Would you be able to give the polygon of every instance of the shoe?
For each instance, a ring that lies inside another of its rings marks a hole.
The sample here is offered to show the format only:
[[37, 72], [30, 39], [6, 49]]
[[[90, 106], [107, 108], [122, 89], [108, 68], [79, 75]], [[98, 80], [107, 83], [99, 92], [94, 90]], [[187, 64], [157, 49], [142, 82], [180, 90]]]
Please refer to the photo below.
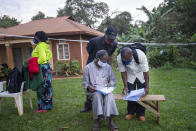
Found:
[[47, 112], [49, 110], [37, 110], [35, 113]]
[[86, 108], [84, 108], [80, 110], [80, 113], [83, 113], [88, 112], [92, 109]]
[[125, 117], [125, 120], [130, 120], [135, 116], [131, 114], [127, 114]]
[[145, 117], [143, 116], [139, 116], [138, 119], [143, 122], [145, 122]]

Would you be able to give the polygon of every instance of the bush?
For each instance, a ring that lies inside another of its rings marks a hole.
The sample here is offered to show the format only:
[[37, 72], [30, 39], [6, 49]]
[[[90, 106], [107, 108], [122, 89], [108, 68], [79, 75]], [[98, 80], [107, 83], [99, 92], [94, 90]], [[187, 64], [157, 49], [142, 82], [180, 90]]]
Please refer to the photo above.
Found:
[[6, 79], [8, 75], [8, 72], [12, 69], [8, 68], [8, 65], [6, 64], [1, 64], [0, 67], [0, 82], [2, 80], [6, 80]]
[[73, 60], [70, 64], [70, 69], [72, 74], [80, 74], [81, 73], [79, 61], [77, 60]]
[[2, 71], [3, 67], [4, 66], [0, 65], [0, 77], [4, 77], [4, 73]]
[[170, 46], [166, 48], [158, 48], [150, 49], [152, 50], [147, 53], [149, 54], [147, 54], [150, 67], [155, 68], [163, 66], [167, 63], [171, 63], [169, 64], [174, 65], [178, 64], [180, 56], [179, 49], [175, 46]]
[[79, 75], [81, 72], [80, 65], [78, 60], [73, 60], [72, 62], [68, 62], [60, 61], [57, 62], [56, 65], [55, 69], [58, 71], [60, 76], [68, 76]]
[[190, 41], [191, 42], [196, 42], [196, 33], [194, 33], [191, 38]]
[[62, 61], [58, 61], [56, 64], [55, 68], [58, 73], [59, 71], [59, 75], [62, 76], [64, 75], [65, 66], [65, 62]]

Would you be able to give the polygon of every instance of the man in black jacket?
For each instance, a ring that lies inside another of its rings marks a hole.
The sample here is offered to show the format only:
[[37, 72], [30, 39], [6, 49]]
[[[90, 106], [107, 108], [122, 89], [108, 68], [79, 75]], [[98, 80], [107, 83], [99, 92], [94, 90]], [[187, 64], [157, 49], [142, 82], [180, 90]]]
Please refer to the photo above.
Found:
[[[87, 45], [87, 51], [89, 55], [87, 62], [87, 64], [91, 62], [95, 59], [96, 53], [98, 51], [103, 49], [107, 51], [110, 58], [109, 60], [108, 58], [108, 64], [112, 63], [111, 62], [110, 60], [112, 55], [117, 47], [117, 43], [118, 44], [115, 40], [117, 35], [117, 31], [115, 27], [109, 26], [111, 27], [108, 27], [106, 31], [104, 36], [100, 36], [90, 39], [88, 44]], [[81, 109], [80, 112], [89, 112], [87, 111], [91, 110], [92, 106], [92, 102], [90, 98], [86, 95], [86, 97], [85, 108]]]

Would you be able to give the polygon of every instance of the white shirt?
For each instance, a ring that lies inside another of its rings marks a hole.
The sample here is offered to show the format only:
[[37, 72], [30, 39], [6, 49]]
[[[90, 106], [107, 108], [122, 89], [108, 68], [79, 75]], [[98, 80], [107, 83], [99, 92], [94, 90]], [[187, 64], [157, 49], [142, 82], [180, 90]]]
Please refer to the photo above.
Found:
[[137, 64], [133, 56], [132, 59], [132, 60], [130, 64], [126, 66], [122, 63], [121, 56], [120, 54], [117, 56], [118, 68], [120, 72], [127, 72], [127, 81], [132, 84], [135, 82], [136, 78], [138, 78], [138, 80], [142, 83], [146, 82], [145, 81], [143, 74], [143, 72], [148, 72], [149, 70], [149, 68], [147, 58], [143, 51], [142, 51], [138, 49], [136, 49], [137, 55], [138, 53], [139, 64]]

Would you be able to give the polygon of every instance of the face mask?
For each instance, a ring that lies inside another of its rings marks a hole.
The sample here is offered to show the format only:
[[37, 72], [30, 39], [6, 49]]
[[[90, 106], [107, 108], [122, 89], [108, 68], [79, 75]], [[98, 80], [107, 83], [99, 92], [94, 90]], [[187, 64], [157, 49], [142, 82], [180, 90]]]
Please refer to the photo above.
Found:
[[130, 61], [126, 61], [124, 62], [125, 66], [129, 65], [131, 62]]
[[38, 44], [38, 41], [34, 36], [33, 41], [35, 44]]
[[105, 67], [107, 63], [104, 63], [99, 60], [98, 63], [99, 66], [101, 67]]

